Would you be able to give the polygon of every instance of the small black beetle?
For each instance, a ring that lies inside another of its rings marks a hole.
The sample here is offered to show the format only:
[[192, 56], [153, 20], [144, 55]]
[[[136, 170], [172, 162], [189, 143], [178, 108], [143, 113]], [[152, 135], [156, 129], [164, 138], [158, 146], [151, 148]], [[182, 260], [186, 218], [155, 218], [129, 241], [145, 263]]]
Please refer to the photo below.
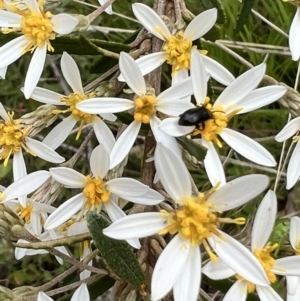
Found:
[[188, 110], [181, 114], [179, 120], [178, 119], [178, 124], [182, 126], [198, 126], [200, 123], [202, 126], [202, 130], [206, 129], [205, 128], [205, 121], [209, 120], [210, 119], [214, 119], [212, 112], [203, 106], [199, 106], [201, 107], [196, 107]]

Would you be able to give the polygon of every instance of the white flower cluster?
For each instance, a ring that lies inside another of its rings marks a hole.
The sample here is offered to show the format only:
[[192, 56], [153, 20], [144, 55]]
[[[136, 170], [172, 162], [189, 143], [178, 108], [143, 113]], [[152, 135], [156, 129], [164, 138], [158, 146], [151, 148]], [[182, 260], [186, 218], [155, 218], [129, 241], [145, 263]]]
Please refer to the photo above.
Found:
[[[149, 291], [152, 301], [159, 301], [173, 291], [174, 301], [195, 301], [199, 298], [202, 273], [214, 280], [229, 278], [234, 282], [222, 300], [246, 300], [248, 294], [256, 291], [261, 301], [283, 300], [271, 285], [278, 280], [277, 275], [287, 277], [287, 301], [300, 300], [300, 255], [275, 257], [274, 252], [280, 245], [269, 240], [276, 221], [277, 201], [275, 192], [269, 189], [259, 206], [254, 219], [249, 247], [230, 235], [226, 224], [243, 225], [247, 222], [245, 217], [235, 217], [241, 212], [233, 209], [243, 206], [269, 188], [269, 179], [266, 175], [250, 173], [227, 181], [218, 150], [225, 145], [251, 162], [273, 168], [277, 163], [271, 153], [256, 141], [236, 130], [230, 129], [230, 122], [235, 116], [259, 109], [281, 99], [288, 90], [284, 85], [271, 85], [259, 87], [266, 73], [267, 64], [263, 62], [235, 78], [223, 65], [208, 56], [207, 52], [197, 48], [196, 42], [210, 31], [217, 21], [218, 13], [216, 8], [206, 10], [198, 15], [182, 31], [170, 25], [147, 5], [138, 2], [132, 5], [133, 14], [150, 37], [163, 44], [159, 52], [153, 52], [137, 58], [133, 53], [120, 52], [119, 57], [119, 71], [112, 79], [129, 88], [121, 96], [99, 96], [93, 91], [87, 93], [83, 86], [79, 69], [74, 60], [67, 52], [63, 52], [60, 62], [63, 77], [72, 89], [72, 93], [65, 95], [37, 86], [46, 60], [46, 53], [55, 51], [50, 42], [62, 35], [67, 35], [78, 30], [79, 17], [64, 13], [54, 15], [45, 10], [42, 1], [31, 0], [17, 1], [4, 0], [0, 15], [0, 25], [3, 35], [13, 32], [22, 33], [0, 48], [0, 75], [4, 79], [7, 67], [29, 51], [32, 55], [22, 90], [26, 99], [32, 99], [52, 107], [49, 116], [40, 117], [32, 123], [17, 119], [0, 104], [0, 157], [5, 167], [12, 161], [14, 182], [6, 188], [1, 186], [0, 200], [23, 220], [26, 230], [41, 242], [82, 234], [89, 231], [86, 218], [89, 211], [108, 216], [112, 223], [102, 232], [108, 237], [118, 240], [125, 240], [136, 250], [144, 246], [140, 238], [157, 235], [165, 238], [166, 243], [151, 272]], [[67, 164], [28, 174], [23, 153], [57, 164], [66, 161], [56, 151], [70, 135], [76, 124], [79, 124], [76, 140], [85, 135], [84, 126], [92, 126], [98, 144], [91, 152], [86, 174], [80, 173]], [[146, 183], [121, 175], [128, 155], [145, 127], [150, 132], [143, 139], [155, 139], [153, 147], [144, 157], [145, 164], [151, 164], [156, 173]], [[188, 141], [206, 149], [206, 156], [202, 159], [211, 188], [197, 190], [184, 159], [185, 150], [175, 139], [182, 136]], [[170, 65], [171, 86], [159, 93], [149, 86], [148, 75], [165, 63]], [[299, 138], [297, 134], [294, 139], [297, 143], [287, 168], [287, 189], [292, 188], [300, 177]], [[299, 39], [300, 19], [299, 0], [297, 11], [290, 30], [289, 42], [293, 61], [300, 58], [300, 43]], [[275, 138], [279, 142], [285, 141], [300, 130], [300, 116], [287, 124]], [[300, 217], [294, 216], [291, 220], [290, 241], [292, 248], [299, 255]], [[58, 186], [76, 190], [76, 194], [56, 207], [52, 206], [57, 196], [51, 197]], [[23, 236], [16, 245], [15, 254], [17, 260], [29, 255], [46, 253], [45, 249], [29, 249], [18, 247], [29, 241]], [[51, 125], [59, 114], [68, 115], [52, 128], [42, 142], [32, 138], [39, 129]], [[88, 265], [93, 267], [91, 241], [81, 241], [80, 260], [89, 259]], [[132, 117], [128, 125], [116, 138], [112, 130], [119, 126], [118, 115], [126, 111]], [[225, 87], [216, 99], [211, 99], [208, 82], [212, 79]], [[81, 284], [70, 300], [90, 300], [86, 284]], [[98, 0], [108, 14], [114, 14], [107, 0]], [[80, 279], [88, 281], [92, 272], [86, 269], [80, 272]], [[46, 293], [38, 292], [37, 301], [52, 301]], [[55, 249], [66, 256], [70, 256], [70, 251], [60, 244]], [[142, 210], [128, 214], [128, 205], [132, 203]], [[154, 154], [154, 162], [145, 156]], [[39, 189], [31, 198], [26, 196]], [[64, 262], [58, 255], [58, 262]]]

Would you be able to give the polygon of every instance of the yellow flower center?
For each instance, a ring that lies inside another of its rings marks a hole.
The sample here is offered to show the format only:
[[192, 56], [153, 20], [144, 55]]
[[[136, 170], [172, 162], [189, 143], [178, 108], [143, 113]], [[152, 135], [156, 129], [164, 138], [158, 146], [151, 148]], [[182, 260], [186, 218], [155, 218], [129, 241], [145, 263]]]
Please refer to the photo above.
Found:
[[29, 204], [25, 207], [24, 207], [20, 205], [19, 204], [18, 210], [20, 218], [24, 220], [26, 224], [30, 222], [31, 213], [33, 209], [33, 206]]
[[67, 103], [65, 104], [69, 107], [67, 111], [65, 111], [55, 110], [54, 113], [60, 113], [71, 112], [72, 115], [76, 121], [80, 121], [80, 124], [79, 129], [77, 133], [76, 140], [78, 140], [80, 136], [84, 125], [92, 123], [93, 121], [96, 117], [96, 115], [85, 113], [76, 108], [76, 105], [82, 101], [92, 97], [95, 95], [92, 93], [87, 95], [83, 94], [80, 94], [72, 93], [67, 96], [61, 97], [61, 101]]
[[100, 178], [96, 177], [94, 178], [89, 175], [86, 178], [87, 183], [83, 191], [84, 196], [85, 194], [86, 200], [86, 206], [88, 210], [93, 207], [98, 208], [104, 203], [108, 202], [110, 200], [110, 196], [111, 192], [105, 187], [106, 183], [105, 181]]
[[28, 51], [33, 51], [36, 47], [40, 47], [46, 44], [48, 51], [54, 51], [54, 50], [49, 41], [55, 39], [55, 33], [53, 30], [53, 26], [51, 22], [52, 16], [51, 12], [44, 12], [42, 8], [39, 12], [32, 11], [28, 9], [23, 11], [17, 10], [18, 13], [22, 16], [21, 25], [21, 30], [24, 35], [30, 42], [24, 51], [24, 53]]
[[0, 0], [0, 7], [1, 11], [3, 9], [5, 9], [5, 5], [3, 0]]
[[27, 136], [27, 132], [25, 128], [20, 128], [18, 120], [13, 120], [14, 112], [10, 112], [12, 113], [8, 113], [9, 117], [9, 120], [1, 120], [0, 123], [0, 160], [4, 160], [4, 166], [6, 166], [11, 155], [17, 152], [19, 152], [22, 147], [28, 152], [34, 155], [26, 146], [24, 141]]
[[170, 37], [166, 39], [166, 42], [163, 48], [163, 49], [166, 53], [165, 55], [167, 63], [171, 65], [172, 65], [172, 76], [174, 75], [176, 71], [179, 71], [185, 68], [190, 68], [190, 59], [192, 47], [192, 41], [183, 38], [183, 31], [179, 31], [176, 35], [170, 36]]
[[209, 104], [210, 99], [206, 96], [206, 100], [202, 107], [204, 107], [211, 112], [212, 118], [198, 124], [194, 130], [190, 135], [201, 135], [203, 139], [214, 142], [218, 147], [222, 148], [222, 143], [219, 138], [218, 135], [222, 132], [224, 128], [226, 128], [229, 121], [235, 114], [241, 110], [239, 109], [235, 110], [228, 114], [224, 114], [224, 108], [220, 105], [213, 106], [210, 102]]
[[134, 120], [140, 122], [147, 124], [149, 123], [151, 118], [155, 115], [156, 111], [155, 104], [156, 106], [156, 97], [153, 95], [142, 95], [144, 96], [139, 96], [135, 99], [134, 104]]
[[275, 263], [275, 259], [270, 255], [278, 246], [278, 244], [275, 244], [271, 245], [268, 243], [264, 249], [258, 249], [253, 252], [255, 256], [259, 261], [262, 265], [267, 275], [267, 276], [271, 283], [277, 282], [276, 281], [276, 276], [271, 270]]

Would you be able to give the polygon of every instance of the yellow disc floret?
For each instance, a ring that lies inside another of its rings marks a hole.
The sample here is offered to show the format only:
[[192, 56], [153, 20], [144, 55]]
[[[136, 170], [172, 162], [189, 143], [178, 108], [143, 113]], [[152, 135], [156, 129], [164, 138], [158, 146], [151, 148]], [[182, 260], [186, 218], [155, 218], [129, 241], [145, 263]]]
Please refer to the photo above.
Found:
[[83, 191], [84, 196], [85, 194], [86, 200], [86, 209], [95, 208], [99, 208], [104, 203], [108, 202], [110, 199], [110, 192], [106, 187], [106, 183], [103, 179], [96, 177], [91, 177], [90, 175], [86, 176], [86, 178], [87, 183]]
[[223, 147], [218, 135], [222, 132], [224, 128], [226, 128], [228, 123], [230, 119], [240, 111], [240, 109], [235, 110], [228, 114], [224, 114], [224, 108], [220, 105], [216, 105], [214, 106], [209, 102], [210, 100], [207, 96], [206, 101], [202, 106], [211, 112], [212, 118], [207, 120], [202, 123], [198, 124], [195, 129], [192, 133], [192, 135], [196, 135], [201, 134], [202, 138], [208, 141], [214, 142], [218, 147]]
[[[92, 93], [87, 95], [85, 94], [80, 94], [72, 93], [67, 96], [61, 97], [61, 101], [67, 103], [65, 104], [69, 107], [67, 111], [67, 112], [70, 112], [76, 121], [80, 121], [80, 124], [78, 132], [75, 140], [79, 139], [82, 129], [84, 125], [92, 123], [95, 118], [97, 118], [96, 115], [85, 113], [76, 108], [76, 105], [82, 101], [89, 98], [93, 97], [95, 95]], [[66, 111], [56, 111], [56, 113], [66, 112]]]
[[21, 219], [22, 219], [26, 222], [24, 223], [29, 223], [31, 218], [31, 213], [33, 209], [33, 206], [29, 204], [27, 204], [26, 207], [24, 207], [20, 205], [19, 204], [19, 208], [17, 210]]
[[53, 26], [51, 22], [52, 16], [51, 12], [43, 12], [43, 10], [37, 12], [29, 10], [20, 11], [19, 9], [18, 13], [22, 16], [21, 25], [21, 30], [24, 35], [30, 42], [26, 48], [24, 52], [33, 51], [36, 47], [40, 47], [46, 44], [48, 51], [55, 51], [51, 45], [49, 41], [55, 39], [55, 33], [53, 30]]
[[149, 123], [151, 118], [155, 115], [156, 111], [155, 104], [156, 106], [156, 97], [153, 95], [142, 95], [144, 96], [139, 96], [135, 99], [134, 104], [134, 117], [135, 121], [141, 122], [146, 124]]
[[166, 53], [165, 55], [167, 63], [171, 65], [172, 65], [172, 76], [174, 75], [176, 71], [179, 71], [185, 68], [190, 68], [190, 61], [192, 46], [192, 41], [187, 39], [183, 39], [183, 33], [184, 32], [180, 31], [175, 35], [171, 36], [170, 37], [166, 39], [166, 43], [163, 48], [163, 49]]
[[27, 130], [20, 127], [20, 123], [19, 120], [13, 120], [14, 112], [8, 114], [9, 116], [9, 120], [1, 120], [0, 123], [0, 160], [4, 160], [4, 166], [6, 166], [11, 155], [18, 152], [23, 148], [28, 152], [35, 156], [26, 146], [25, 141], [26, 136], [27, 138]]
[[275, 259], [270, 255], [278, 246], [278, 244], [272, 244], [274, 245], [267, 244], [264, 249], [258, 249], [253, 252], [255, 256], [259, 261], [262, 265], [267, 275], [267, 276], [271, 283], [277, 282], [276, 281], [276, 276], [271, 270], [275, 263]]

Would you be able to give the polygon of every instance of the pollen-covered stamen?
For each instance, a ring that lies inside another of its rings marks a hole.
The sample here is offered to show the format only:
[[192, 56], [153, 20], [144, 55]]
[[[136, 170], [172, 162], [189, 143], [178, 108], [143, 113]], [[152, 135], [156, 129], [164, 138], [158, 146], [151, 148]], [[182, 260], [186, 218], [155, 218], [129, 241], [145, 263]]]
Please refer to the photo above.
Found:
[[111, 192], [106, 188], [106, 182], [102, 179], [97, 177], [93, 177], [89, 175], [85, 177], [87, 183], [83, 191], [84, 196], [85, 194], [86, 200], [86, 209], [89, 209], [88, 210], [93, 207], [97, 208], [101, 207], [102, 204], [107, 202], [110, 200], [110, 196]]
[[42, 9], [38, 12], [29, 10], [31, 9], [23, 10], [18, 10], [17, 8], [17, 13], [22, 16], [21, 25], [21, 30], [24, 35], [30, 42], [26, 48], [25, 47], [24, 53], [28, 51], [33, 51], [36, 47], [40, 47], [46, 44], [48, 51], [55, 51], [51, 45], [50, 40], [55, 39], [55, 33], [53, 30], [53, 24], [51, 23], [52, 15], [50, 12], [44, 12]]
[[17, 210], [20, 217], [22, 219], [26, 222], [24, 223], [29, 223], [31, 218], [31, 213], [33, 209], [33, 206], [29, 204], [27, 204], [26, 207], [24, 207], [20, 205], [19, 206]]
[[212, 118], [205, 121], [199, 124], [192, 133], [192, 135], [201, 135], [203, 139], [214, 142], [218, 147], [222, 148], [222, 143], [218, 136], [222, 132], [224, 128], [226, 128], [228, 123], [230, 119], [238, 113], [240, 109], [235, 110], [227, 114], [224, 112], [224, 108], [220, 105], [213, 106], [210, 102], [209, 104], [210, 99], [207, 97], [205, 102], [202, 106], [211, 112]]
[[192, 47], [192, 41], [187, 39], [183, 39], [183, 31], [179, 31], [176, 35], [173, 35], [166, 39], [166, 42], [163, 48], [163, 49], [166, 53], [165, 55], [167, 63], [171, 65], [172, 65], [172, 76], [174, 75], [176, 71], [179, 71], [185, 68], [190, 68], [190, 60]]
[[275, 244], [271, 245], [268, 243], [265, 247], [264, 249], [258, 249], [253, 252], [255, 256], [259, 261], [262, 265], [267, 275], [267, 276], [271, 283], [277, 282], [276, 281], [276, 276], [271, 270], [275, 263], [275, 259], [270, 255], [278, 246], [278, 244]]
[[144, 95], [142, 96], [138, 96], [134, 101], [134, 117], [135, 121], [141, 122], [147, 124], [149, 123], [151, 119], [156, 113], [156, 107], [155, 109], [156, 103], [156, 97], [153, 95]]
[[95, 95], [92, 93], [87, 95], [85, 94], [80, 94], [72, 93], [67, 96], [61, 97], [60, 101], [64, 102], [69, 107], [67, 111], [61, 111], [59, 112], [64, 113], [68, 111], [71, 112], [72, 115], [76, 121], [80, 121], [80, 125], [77, 133], [76, 140], [78, 140], [81, 134], [83, 126], [92, 123], [95, 118], [97, 118], [96, 115], [85, 113], [76, 108], [76, 105], [82, 101], [92, 97]]
[[17, 120], [13, 120], [14, 112], [10, 112], [12, 113], [8, 113], [9, 117], [9, 120], [1, 120], [0, 123], [0, 160], [4, 160], [4, 166], [6, 166], [11, 155], [15, 153], [20, 151], [22, 147], [27, 151], [31, 153], [26, 146], [24, 141], [27, 136], [27, 130], [20, 127], [20, 122]]

